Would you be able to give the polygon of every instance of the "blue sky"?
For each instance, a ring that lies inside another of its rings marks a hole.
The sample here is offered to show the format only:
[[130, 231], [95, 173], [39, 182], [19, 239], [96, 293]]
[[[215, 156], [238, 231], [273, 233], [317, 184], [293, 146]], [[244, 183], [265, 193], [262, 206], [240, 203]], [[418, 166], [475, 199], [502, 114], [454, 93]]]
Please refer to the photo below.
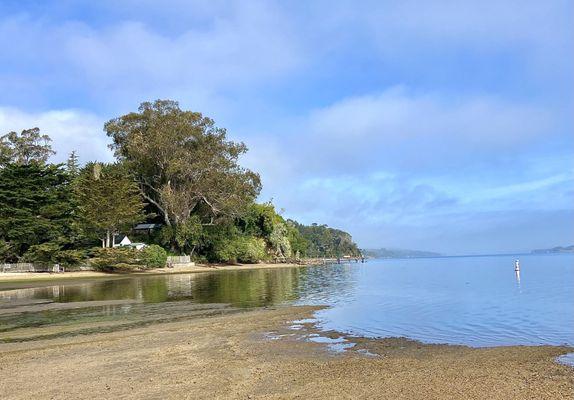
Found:
[[106, 120], [136, 109], [140, 102], [160, 98], [177, 99], [184, 108], [203, 112], [229, 131], [230, 138], [244, 141], [251, 149], [241, 162], [260, 173], [264, 184], [261, 201], [272, 199], [285, 215], [305, 223], [320, 222], [350, 231], [361, 246], [423, 249], [452, 254], [519, 251], [574, 243], [574, 4], [570, 1], [312, 1], [308, 2], [268, 1], [15, 1], [0, 1], [0, 133], [36, 126], [51, 136], [60, 161], [73, 149], [78, 150], [82, 160], [111, 160], [102, 126]]

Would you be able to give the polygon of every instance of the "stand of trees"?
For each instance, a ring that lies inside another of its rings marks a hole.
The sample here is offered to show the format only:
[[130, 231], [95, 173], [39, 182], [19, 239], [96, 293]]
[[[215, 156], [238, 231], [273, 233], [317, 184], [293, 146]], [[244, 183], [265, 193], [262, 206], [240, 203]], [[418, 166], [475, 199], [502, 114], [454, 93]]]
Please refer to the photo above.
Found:
[[[188, 254], [201, 261], [218, 262], [255, 262], [263, 260], [284, 260], [303, 257], [336, 257], [361, 254], [348, 233], [321, 225], [304, 226], [279, 215], [271, 203], [255, 203], [261, 189], [260, 175], [239, 165], [238, 158], [248, 150], [244, 144], [228, 140], [225, 129], [217, 127], [213, 121], [199, 113], [181, 110], [177, 102], [159, 100], [152, 103], [142, 103], [138, 111], [121, 116], [106, 123], [103, 129], [111, 139], [117, 162], [110, 164], [92, 162], [80, 167], [75, 151], [71, 154], [66, 164], [51, 164], [47, 161], [54, 154], [49, 137], [36, 128], [10, 133], [0, 137], [0, 262], [30, 261], [71, 265], [91, 260], [94, 266], [105, 269], [129, 270], [151, 264], [160, 266], [166, 251], [176, 254]], [[151, 246], [144, 252], [114, 248], [114, 237], [119, 234], [130, 234], [132, 226], [140, 222], [161, 224], [162, 228], [144, 238]]]

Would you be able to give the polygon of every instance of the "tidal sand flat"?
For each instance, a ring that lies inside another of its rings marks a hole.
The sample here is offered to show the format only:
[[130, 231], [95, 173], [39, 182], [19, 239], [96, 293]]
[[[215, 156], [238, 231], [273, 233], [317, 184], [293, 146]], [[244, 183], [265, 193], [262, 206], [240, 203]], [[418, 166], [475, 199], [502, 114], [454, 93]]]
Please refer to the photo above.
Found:
[[[551, 346], [476, 348], [462, 346], [428, 345], [405, 339], [369, 339], [344, 337], [356, 345], [344, 352], [332, 351], [327, 345], [307, 340], [318, 332], [309, 321], [293, 329], [293, 321], [311, 319], [316, 307], [302, 306], [252, 310], [155, 324], [105, 333], [92, 333], [0, 345], [0, 391], [3, 399], [155, 399], [159, 398], [172, 399], [355, 399], [359, 398], [386, 399], [573, 399], [574, 369], [555, 363], [555, 357], [572, 349]], [[51, 327], [53, 335], [62, 327]], [[337, 338], [337, 333], [331, 331], [328, 336]]]

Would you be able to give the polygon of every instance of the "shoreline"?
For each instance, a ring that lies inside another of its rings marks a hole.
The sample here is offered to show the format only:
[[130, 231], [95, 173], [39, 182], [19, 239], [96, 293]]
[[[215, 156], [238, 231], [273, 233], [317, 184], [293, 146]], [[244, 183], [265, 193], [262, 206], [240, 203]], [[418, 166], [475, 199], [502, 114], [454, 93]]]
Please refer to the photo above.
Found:
[[[104, 333], [94, 333], [0, 344], [0, 363], [3, 367], [3, 378], [0, 382], [0, 390], [6, 399], [49, 398], [130, 398], [269, 399], [302, 398], [326, 399], [337, 398], [423, 399], [461, 398], [470, 399], [574, 399], [574, 369], [555, 363], [555, 357], [573, 350], [569, 347], [551, 346], [517, 346], [486, 348], [426, 344], [401, 338], [383, 339], [368, 339], [344, 335], [338, 332], [320, 332], [309, 319], [321, 307], [301, 306], [288, 306], [193, 318]], [[324, 341], [310, 341], [318, 334], [335, 342], [342, 337], [354, 343], [352, 348], [343, 352], [332, 352]], [[53, 325], [49, 329], [55, 332], [66, 327]], [[31, 372], [37, 378], [31, 381], [28, 377]]]
[[75, 271], [55, 273], [49, 272], [8, 272], [0, 273], [0, 290], [4, 290], [8, 289], [10, 284], [19, 285], [23, 285], [22, 288], [33, 287], [27, 284], [32, 284], [37, 283], [42, 284], [63, 281], [68, 283], [75, 280], [82, 281], [92, 280], [105, 278], [110, 279], [121, 279], [136, 276], [174, 274], [207, 273], [219, 271], [230, 271], [283, 268], [318, 266], [324, 264], [315, 264], [311, 263], [307, 264], [285, 263], [262, 263], [258, 264], [239, 264], [229, 265], [215, 264], [211, 265], [201, 264], [187, 267], [161, 268], [125, 273], [113, 273], [94, 271]]

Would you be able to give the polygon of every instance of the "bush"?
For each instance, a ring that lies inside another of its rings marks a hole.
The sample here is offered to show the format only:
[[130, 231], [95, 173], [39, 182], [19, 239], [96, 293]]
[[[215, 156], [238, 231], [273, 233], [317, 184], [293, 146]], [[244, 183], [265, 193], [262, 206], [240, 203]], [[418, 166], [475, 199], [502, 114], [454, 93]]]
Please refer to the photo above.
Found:
[[80, 264], [85, 257], [84, 251], [78, 250], [64, 250], [56, 252], [52, 257], [52, 260], [56, 263], [58, 263], [64, 266], [75, 266]]
[[48, 242], [31, 246], [23, 257], [23, 261], [42, 264], [60, 264], [64, 266], [72, 266], [80, 264], [85, 256], [84, 252], [80, 250], [61, 250], [61, 245], [53, 242]]
[[237, 260], [237, 249], [236, 245], [235, 240], [231, 240], [219, 241], [214, 247], [212, 261], [235, 263]]
[[90, 264], [96, 271], [111, 272], [128, 272], [142, 268], [141, 261], [141, 255], [139, 251], [135, 249], [126, 247], [120, 248], [100, 248], [91, 250], [94, 257], [90, 260]]
[[167, 254], [166, 250], [161, 247], [157, 245], [150, 245], [141, 250], [141, 263], [143, 267], [152, 268], [161, 268], [166, 266], [167, 260]]
[[255, 263], [266, 258], [267, 255], [265, 242], [262, 238], [239, 236], [220, 244], [215, 252], [218, 261], [229, 262]]
[[266, 258], [266, 247], [264, 239], [253, 237], [242, 237], [236, 241], [236, 254], [238, 261], [245, 263], [255, 263], [260, 261]]
[[59, 244], [51, 242], [41, 243], [43, 244], [32, 245], [23, 256], [23, 261], [27, 262], [44, 264], [48, 264], [54, 262], [53, 259], [56, 253], [60, 251], [61, 247]]

